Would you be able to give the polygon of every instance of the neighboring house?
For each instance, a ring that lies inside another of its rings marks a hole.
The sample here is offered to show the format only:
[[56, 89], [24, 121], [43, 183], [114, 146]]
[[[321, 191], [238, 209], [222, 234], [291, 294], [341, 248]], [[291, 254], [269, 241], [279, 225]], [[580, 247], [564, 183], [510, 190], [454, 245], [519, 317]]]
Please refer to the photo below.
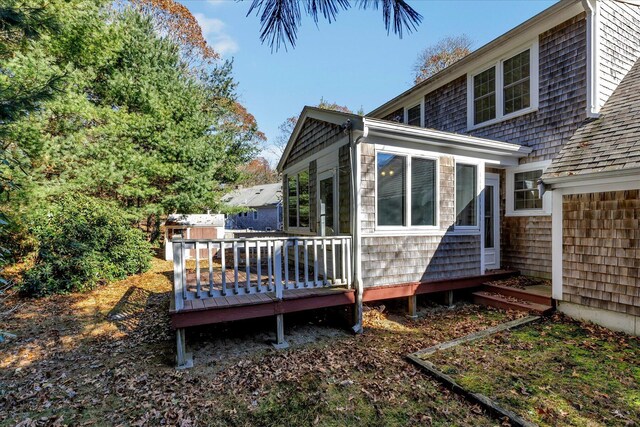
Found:
[[[165, 253], [165, 260], [173, 260], [173, 247], [171, 243], [173, 238], [179, 236], [186, 239], [221, 239], [225, 237], [224, 226], [224, 214], [170, 214], [164, 224], [165, 235], [164, 239]], [[195, 256], [192, 250], [188, 250], [186, 255], [189, 259]]]
[[274, 231], [282, 229], [282, 188], [280, 183], [266, 184], [244, 188], [240, 187], [222, 197], [222, 202], [233, 207], [238, 207], [247, 209], [240, 213], [228, 215], [226, 223], [226, 229], [233, 229], [252, 230], [261, 231]]
[[[640, 240], [620, 224], [637, 225], [639, 211], [612, 211], [608, 231], [597, 220], [605, 213], [594, 212], [595, 218], [577, 223], [575, 233], [593, 245], [608, 248], [609, 267], [595, 267], [595, 247], [579, 257], [566, 258], [563, 272], [560, 252], [551, 242], [561, 245], [557, 232], [552, 240], [552, 218], [564, 205], [539, 179], [566, 144], [559, 159], [589, 156], [570, 147], [583, 143], [573, 141], [602, 128], [605, 113], [617, 103], [609, 98], [640, 56], [640, 7], [623, 2], [563, 0], [364, 116], [305, 107], [277, 169], [283, 174], [285, 216], [284, 229], [290, 235], [344, 234], [353, 236], [355, 282], [365, 288], [469, 277], [503, 267], [515, 268], [524, 274], [546, 278], [554, 277], [554, 298], [637, 316], [640, 305], [638, 276]], [[610, 126], [622, 131], [640, 118], [631, 106], [625, 113], [609, 120]], [[638, 190], [640, 183], [637, 173], [634, 178], [611, 177], [609, 190]], [[620, 206], [634, 203], [637, 192], [615, 194]], [[608, 162], [620, 169], [605, 151], [595, 165], [596, 170]], [[626, 139], [617, 150], [623, 154], [640, 143]], [[622, 87], [615, 94], [626, 101], [633, 90]], [[564, 209], [572, 209], [571, 198], [565, 195]], [[583, 163], [586, 170], [594, 167], [589, 158]], [[612, 140], [602, 146], [613, 151]], [[595, 121], [604, 105], [603, 118]], [[628, 170], [637, 162], [629, 158]], [[561, 310], [570, 305], [560, 303]], [[606, 194], [592, 197], [614, 197]]]

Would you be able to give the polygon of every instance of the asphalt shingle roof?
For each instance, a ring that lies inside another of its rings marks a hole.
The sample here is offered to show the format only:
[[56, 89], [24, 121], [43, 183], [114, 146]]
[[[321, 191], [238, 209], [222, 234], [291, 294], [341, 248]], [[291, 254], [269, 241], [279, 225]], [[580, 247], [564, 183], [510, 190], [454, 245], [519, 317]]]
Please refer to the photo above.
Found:
[[267, 184], [244, 188], [237, 189], [223, 196], [221, 201], [231, 206], [240, 206], [244, 207], [255, 208], [264, 206], [275, 205], [282, 200], [282, 194], [281, 183], [275, 183], [273, 184]]
[[551, 178], [574, 176], [578, 177], [587, 174], [640, 168], [640, 60], [638, 60], [624, 78], [600, 111], [600, 117], [581, 126], [563, 147], [558, 155], [542, 176], [543, 180]]

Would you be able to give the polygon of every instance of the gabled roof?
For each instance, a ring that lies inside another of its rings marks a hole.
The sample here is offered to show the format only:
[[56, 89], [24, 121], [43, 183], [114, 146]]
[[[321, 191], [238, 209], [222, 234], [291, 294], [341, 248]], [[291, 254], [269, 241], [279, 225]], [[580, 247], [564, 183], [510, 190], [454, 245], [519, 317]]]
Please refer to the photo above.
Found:
[[254, 186], [245, 188], [240, 188], [226, 194], [222, 198], [222, 202], [230, 206], [256, 208], [266, 206], [272, 206], [278, 204], [282, 199], [282, 183], [274, 183]]
[[305, 106], [302, 111], [296, 123], [296, 125], [290, 137], [283, 153], [277, 166], [277, 171], [282, 172], [283, 168], [304, 125], [308, 118], [315, 119], [337, 125], [343, 125], [347, 120], [351, 120], [353, 124], [362, 123], [362, 116], [354, 114], [331, 110], [322, 109], [317, 107]]
[[600, 118], [589, 122], [580, 127], [563, 147], [558, 155], [543, 175], [542, 178], [546, 183], [582, 179], [589, 175], [597, 174], [601, 176], [613, 174], [637, 173], [640, 168], [640, 60], [638, 60], [624, 78], [600, 111]]

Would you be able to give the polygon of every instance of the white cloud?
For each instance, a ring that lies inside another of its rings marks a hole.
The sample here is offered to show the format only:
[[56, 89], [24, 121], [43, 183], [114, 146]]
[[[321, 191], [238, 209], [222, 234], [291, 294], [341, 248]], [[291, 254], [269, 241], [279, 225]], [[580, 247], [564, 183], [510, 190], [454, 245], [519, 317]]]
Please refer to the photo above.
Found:
[[222, 20], [215, 18], [210, 18], [201, 13], [195, 13], [194, 16], [202, 29], [204, 36], [213, 49], [221, 55], [225, 55], [232, 54], [238, 51], [239, 47], [237, 42], [226, 32], [226, 25]]

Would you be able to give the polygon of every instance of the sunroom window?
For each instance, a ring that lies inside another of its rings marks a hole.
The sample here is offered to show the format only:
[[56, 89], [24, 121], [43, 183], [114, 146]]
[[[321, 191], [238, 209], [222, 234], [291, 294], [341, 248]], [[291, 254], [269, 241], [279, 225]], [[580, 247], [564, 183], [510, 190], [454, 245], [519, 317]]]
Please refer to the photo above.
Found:
[[436, 160], [388, 153], [378, 152], [377, 157], [377, 226], [390, 226], [403, 227], [408, 225], [415, 226], [436, 226]]
[[309, 226], [309, 172], [306, 170], [296, 174], [298, 175], [289, 176], [287, 180], [288, 212], [288, 227], [301, 227], [305, 228]]
[[405, 161], [406, 157], [387, 153], [378, 153], [377, 158], [377, 195], [378, 217], [378, 225], [387, 226], [405, 226]]
[[476, 194], [477, 190], [477, 167], [474, 165], [456, 164], [456, 198], [455, 202], [456, 210], [456, 226], [468, 226], [472, 227], [477, 226], [477, 210], [476, 206], [477, 200]]

